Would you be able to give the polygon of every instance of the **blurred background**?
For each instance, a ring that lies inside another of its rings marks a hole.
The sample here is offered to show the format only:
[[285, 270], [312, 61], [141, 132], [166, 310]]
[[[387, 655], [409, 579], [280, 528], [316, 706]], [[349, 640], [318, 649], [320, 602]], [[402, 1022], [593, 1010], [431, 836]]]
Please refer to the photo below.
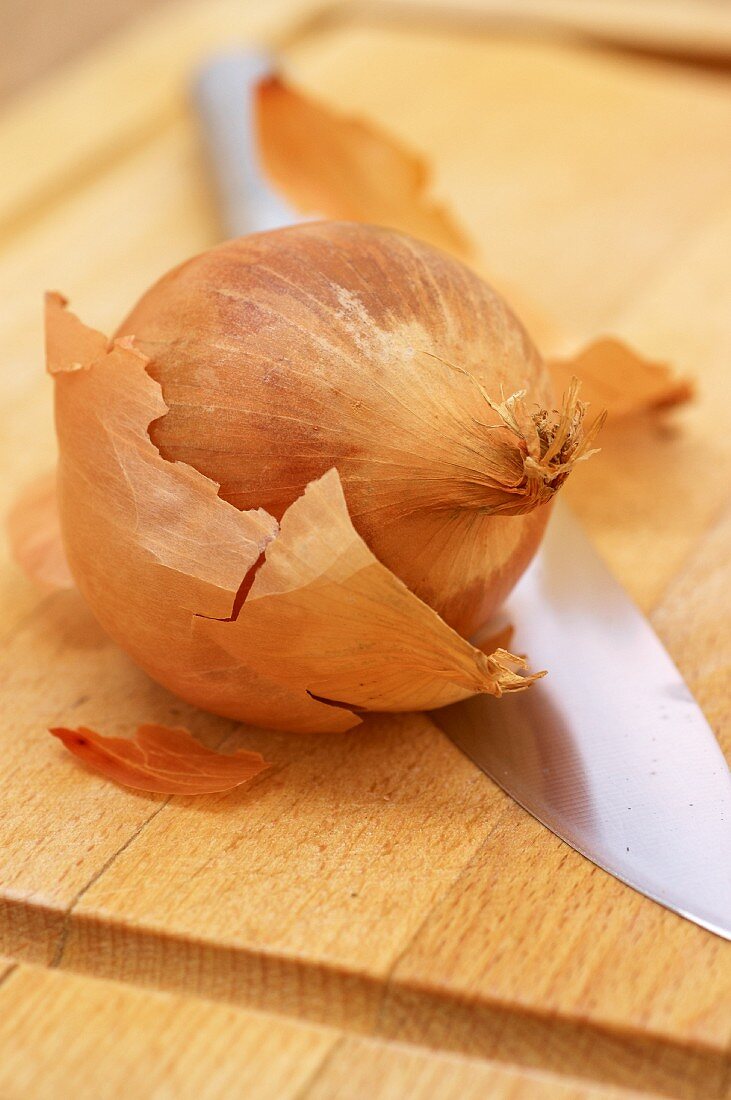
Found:
[[175, 3], [175, 0], [105, 0], [92, 4], [82, 0], [42, 0], [29, 4], [21, 0], [2, 0], [0, 7], [3, 28], [2, 63], [0, 67], [0, 97], [4, 101], [65, 61], [71, 58], [142, 13], [164, 3]]
[[[728, 62], [731, 49], [731, 18], [726, 0], [573, 0], [504, 0], [500, 3], [493, 0], [423, 0], [387, 3], [352, 4], [364, 12], [415, 8], [422, 16], [439, 11], [453, 17], [481, 17], [547, 29], [581, 30], [637, 48], [654, 49], [700, 59], [705, 63]], [[143, 14], [161, 6], [181, 5], [185, 0], [100, 0], [92, 5], [84, 0], [35, 0], [31, 5], [21, 0], [2, 0], [3, 54], [0, 70], [0, 98], [8, 98], [63, 62], [68, 60]], [[257, 0], [241, 0], [241, 6], [257, 6]]]

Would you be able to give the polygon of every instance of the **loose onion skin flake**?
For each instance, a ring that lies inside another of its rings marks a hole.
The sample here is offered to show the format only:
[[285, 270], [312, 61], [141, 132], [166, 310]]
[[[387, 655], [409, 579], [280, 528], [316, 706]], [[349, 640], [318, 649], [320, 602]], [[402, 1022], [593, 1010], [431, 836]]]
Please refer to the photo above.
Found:
[[344, 730], [358, 723], [360, 711], [431, 709], [482, 691], [498, 695], [530, 686], [524, 662], [500, 647], [487, 654], [464, 639], [487, 621], [539, 545], [551, 497], [577, 461], [587, 456], [597, 427], [583, 431], [584, 407], [571, 386], [560, 411], [552, 414], [548, 374], [520, 325], [499, 298], [463, 265], [426, 245], [397, 234], [357, 225], [307, 224], [227, 243], [175, 269], [143, 297], [112, 343], [74, 318], [58, 295], [47, 298], [48, 367], [54, 379], [59, 450], [59, 505], [65, 547], [75, 581], [104, 628], [150, 675], [192, 704], [254, 724], [298, 731]]
[[451, 211], [433, 195], [429, 167], [417, 153], [398, 144], [372, 126], [356, 118], [341, 116], [285, 83], [279, 76], [272, 76], [259, 83], [256, 99], [257, 142], [267, 174], [300, 210], [321, 216], [395, 227], [468, 261], [472, 258], [473, 247]]
[[69, 729], [60, 726], [48, 731], [60, 740], [68, 750], [95, 771], [125, 786], [152, 793], [194, 795], [226, 791], [249, 781], [269, 767], [261, 755], [255, 752], [240, 750], [230, 754], [216, 752], [201, 745], [186, 729], [147, 724], [140, 726], [132, 739], [105, 737], [88, 728]]
[[631, 416], [667, 409], [690, 400], [693, 396], [694, 388], [690, 380], [677, 374], [665, 363], [652, 361], [641, 357], [623, 342], [614, 338], [604, 337], [593, 342], [572, 357], [550, 362], [549, 366], [556, 385], [560, 389], [576, 377], [582, 381], [582, 398], [594, 407], [604, 408], [610, 423]]

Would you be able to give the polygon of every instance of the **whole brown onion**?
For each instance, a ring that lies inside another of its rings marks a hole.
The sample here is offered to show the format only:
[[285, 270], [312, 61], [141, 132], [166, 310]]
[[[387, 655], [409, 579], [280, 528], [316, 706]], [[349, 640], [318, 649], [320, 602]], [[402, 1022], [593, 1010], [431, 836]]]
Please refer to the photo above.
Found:
[[555, 481], [528, 486], [514, 437], [501, 452], [504, 468], [495, 470], [497, 416], [487, 405], [477, 382], [495, 399], [525, 390], [530, 404], [552, 407], [550, 379], [529, 337], [503, 300], [467, 267], [441, 251], [402, 234], [352, 223], [317, 223], [298, 226], [227, 242], [179, 266], [151, 287], [121, 326], [118, 335], [130, 334], [150, 360], [150, 373], [160, 382], [168, 413], [152, 426], [151, 437], [165, 458], [187, 462], [220, 484], [220, 495], [241, 509], [262, 507], [278, 518], [311, 481], [336, 465], [353, 523], [375, 555], [461, 634], [469, 637], [490, 618], [530, 561], [543, 534]]
[[228, 242], [178, 267], [147, 292], [111, 342], [67, 312], [59, 295], [48, 297], [47, 362], [55, 381], [59, 461], [59, 508], [65, 549], [75, 581], [104, 628], [150, 675], [192, 703], [238, 719], [291, 730], [344, 729], [357, 723], [359, 711], [429, 709], [482, 691], [497, 695], [529, 686], [520, 661], [494, 643], [492, 653], [465, 640], [490, 617], [533, 555], [545, 526], [548, 501], [591, 442], [573, 384], [560, 414], [545, 411], [551, 400], [548, 374], [524, 331], [502, 300], [467, 267], [423, 243], [390, 231], [349, 224], [308, 224]]

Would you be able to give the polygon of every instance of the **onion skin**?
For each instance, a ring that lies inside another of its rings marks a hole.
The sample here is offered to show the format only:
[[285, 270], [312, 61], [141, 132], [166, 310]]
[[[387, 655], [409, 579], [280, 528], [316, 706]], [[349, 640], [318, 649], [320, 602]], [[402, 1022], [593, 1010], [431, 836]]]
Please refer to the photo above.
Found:
[[525, 489], [524, 453], [486, 401], [526, 390], [527, 403], [551, 408], [553, 400], [549, 375], [526, 332], [499, 296], [466, 266], [435, 248], [395, 232], [350, 223], [309, 223], [224, 243], [173, 270], [147, 292], [118, 330], [150, 358], [149, 373], [159, 382], [168, 412], [151, 424], [150, 435], [163, 458], [187, 463], [220, 485], [219, 495], [242, 510], [262, 508], [278, 519], [311, 482], [336, 466], [353, 524], [378, 559], [465, 638], [489, 621], [539, 547], [556, 482], [537, 482], [539, 493]]

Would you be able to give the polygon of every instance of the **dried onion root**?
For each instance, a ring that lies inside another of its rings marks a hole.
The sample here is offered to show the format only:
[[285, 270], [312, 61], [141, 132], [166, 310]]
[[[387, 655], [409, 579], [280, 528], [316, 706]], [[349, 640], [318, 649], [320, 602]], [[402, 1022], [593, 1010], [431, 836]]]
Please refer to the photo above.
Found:
[[68, 313], [60, 296], [48, 296], [48, 367], [55, 381], [59, 449], [59, 504], [69, 565], [80, 589], [105, 629], [150, 675], [194, 705], [260, 725], [302, 731], [347, 730], [363, 711], [429, 709], [481, 692], [498, 695], [530, 686], [524, 660], [499, 647], [487, 654], [462, 636], [483, 625], [538, 546], [551, 497], [576, 462], [588, 455], [596, 428], [583, 433], [584, 407], [571, 389], [559, 414], [545, 412], [551, 393], [545, 369], [525, 333], [501, 300], [463, 265], [419, 242], [381, 230], [324, 222], [227, 243], [175, 270], [147, 293], [112, 343]]

